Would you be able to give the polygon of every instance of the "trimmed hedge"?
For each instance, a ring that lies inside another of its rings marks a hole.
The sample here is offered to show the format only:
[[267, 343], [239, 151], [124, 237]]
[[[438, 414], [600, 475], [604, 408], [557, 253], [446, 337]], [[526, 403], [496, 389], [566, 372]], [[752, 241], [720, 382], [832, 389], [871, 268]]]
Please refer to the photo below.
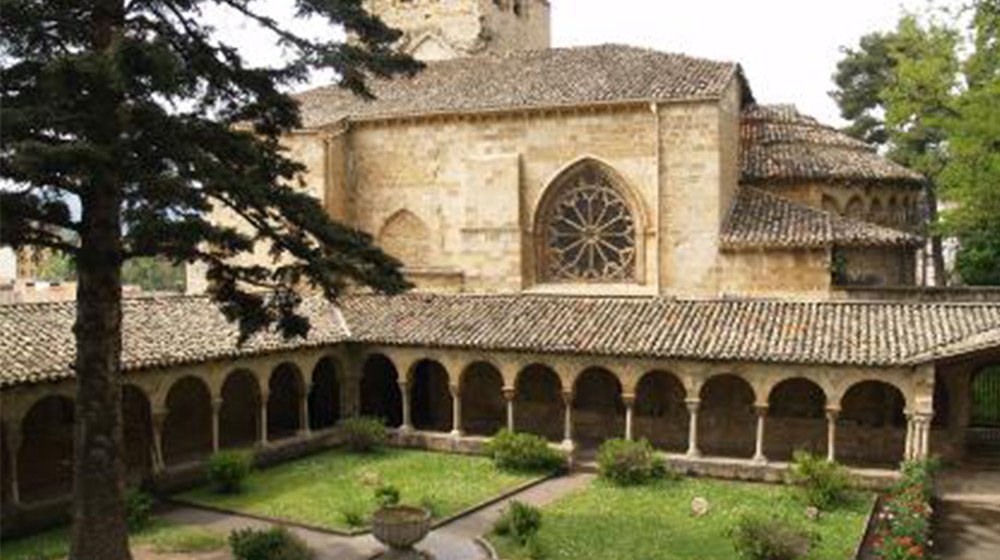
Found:
[[560, 452], [551, 448], [546, 440], [536, 435], [516, 432], [504, 429], [491, 439], [486, 445], [487, 452], [499, 468], [507, 470], [535, 472], [556, 472], [566, 468], [566, 457]]

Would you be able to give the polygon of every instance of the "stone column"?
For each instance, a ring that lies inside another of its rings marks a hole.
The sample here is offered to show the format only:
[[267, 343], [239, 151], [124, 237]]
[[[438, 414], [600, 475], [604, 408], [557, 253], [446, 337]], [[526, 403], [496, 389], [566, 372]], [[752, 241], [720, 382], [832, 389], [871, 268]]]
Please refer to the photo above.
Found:
[[405, 433], [414, 431], [411, 419], [411, 409], [409, 385], [406, 381], [400, 381], [398, 382], [402, 403], [402, 424], [399, 429], [400, 431]]
[[930, 433], [932, 415], [926, 414], [916, 414], [914, 420], [916, 426], [913, 459], [924, 459], [929, 455]]
[[162, 437], [164, 424], [169, 412], [165, 408], [158, 410], [153, 410], [151, 415], [153, 434], [153, 452], [152, 465], [154, 473], [160, 473], [164, 472], [166, 468], [163, 450]]
[[698, 446], [698, 414], [700, 406], [700, 399], [686, 399], [686, 403], [689, 414], [689, 445], [687, 455], [690, 458], [696, 458], [702, 456]]
[[827, 460], [831, 462], [836, 461], [836, 448], [837, 426], [840, 410], [836, 408], [829, 408], [826, 410], [827, 428]]
[[633, 419], [635, 399], [635, 394], [626, 394], [622, 396], [626, 411], [625, 422], [625, 440], [633, 440]]
[[259, 446], [264, 447], [268, 445], [268, 411], [269, 391], [263, 391], [261, 394], [261, 398], [259, 416]]
[[503, 390], [503, 397], [506, 403], [506, 426], [509, 431], [513, 432], [515, 429], [514, 402], [516, 397], [516, 392], [514, 388], [505, 387]]
[[220, 413], [223, 402], [221, 398], [217, 398], [212, 401], [211, 407], [212, 411], [212, 449], [213, 453], [217, 453], [220, 449]]
[[8, 473], [11, 484], [11, 501], [14, 506], [18, 506], [21, 504], [19, 487], [18, 464], [18, 459], [23, 439], [19, 422], [15, 427], [13, 422], [6, 434], [7, 440], [8, 450], [10, 454], [10, 459], [8, 467]]
[[562, 391], [562, 398], [564, 405], [564, 438], [562, 444], [563, 447], [570, 450], [574, 447], [573, 441], [572, 418], [572, 404], [573, 396], [571, 391]]
[[308, 386], [304, 387], [299, 400], [299, 436], [304, 437], [309, 437], [311, 434], [311, 430], [309, 424], [309, 420], [310, 416], [309, 411], [309, 395], [310, 391]]
[[450, 433], [451, 437], [456, 438], [460, 438], [462, 435], [462, 417], [461, 394], [459, 386], [455, 385], [449, 386], [452, 402], [452, 429]]
[[911, 413], [907, 413], [907, 426], [905, 439], [904, 460], [909, 460], [913, 458], [915, 453], [916, 429], [915, 416]]
[[765, 428], [768, 409], [767, 405], [755, 405], [755, 412], [757, 417], [756, 436], [755, 454], [752, 460], [757, 463], [766, 463], [767, 459], [764, 452]]

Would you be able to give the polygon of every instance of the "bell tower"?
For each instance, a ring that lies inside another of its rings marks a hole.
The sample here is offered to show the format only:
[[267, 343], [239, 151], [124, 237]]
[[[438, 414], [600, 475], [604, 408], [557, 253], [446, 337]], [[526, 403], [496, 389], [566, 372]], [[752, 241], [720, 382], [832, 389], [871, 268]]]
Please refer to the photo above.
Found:
[[549, 48], [551, 41], [549, 0], [366, 0], [366, 7], [390, 26], [402, 31], [404, 35], [401, 41], [403, 50], [419, 60], [432, 61], [488, 54], [500, 54], [520, 50], [539, 50]]

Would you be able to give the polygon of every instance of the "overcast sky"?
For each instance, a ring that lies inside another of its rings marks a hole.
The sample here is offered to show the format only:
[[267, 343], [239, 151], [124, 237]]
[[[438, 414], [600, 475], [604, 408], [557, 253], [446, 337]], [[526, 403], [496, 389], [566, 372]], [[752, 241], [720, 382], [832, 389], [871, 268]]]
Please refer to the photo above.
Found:
[[[794, 103], [802, 110], [832, 124], [840, 123], [837, 108], [828, 95], [833, 86], [830, 78], [841, 55], [840, 47], [856, 45], [861, 36], [872, 31], [892, 28], [904, 9], [918, 9], [929, 5], [926, 0], [552, 0], [553, 46], [573, 46], [612, 42], [629, 44], [721, 60], [736, 61], [742, 64], [757, 99], [762, 102]], [[232, 25], [232, 19], [214, 13], [206, 13], [229, 39], [240, 43], [255, 61], [272, 60], [279, 55], [270, 38], [249, 25]], [[261, 1], [280, 18], [279, 7], [286, 2]], [[958, 6], [961, 0], [937, 0], [939, 6]], [[308, 25], [313, 33], [328, 33], [324, 26]], [[328, 78], [316, 76], [313, 85], [323, 84]]]

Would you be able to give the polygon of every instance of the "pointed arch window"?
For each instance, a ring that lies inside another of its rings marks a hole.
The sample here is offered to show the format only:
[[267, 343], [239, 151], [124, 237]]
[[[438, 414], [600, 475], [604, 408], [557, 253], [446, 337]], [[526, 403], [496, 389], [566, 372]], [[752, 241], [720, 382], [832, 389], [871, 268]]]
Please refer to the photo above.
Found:
[[552, 187], [553, 191], [540, 215], [539, 233], [541, 237], [540, 271], [543, 282], [632, 282], [636, 280], [637, 256], [637, 221], [631, 206], [611, 173], [595, 162], [585, 162], [567, 171]]

